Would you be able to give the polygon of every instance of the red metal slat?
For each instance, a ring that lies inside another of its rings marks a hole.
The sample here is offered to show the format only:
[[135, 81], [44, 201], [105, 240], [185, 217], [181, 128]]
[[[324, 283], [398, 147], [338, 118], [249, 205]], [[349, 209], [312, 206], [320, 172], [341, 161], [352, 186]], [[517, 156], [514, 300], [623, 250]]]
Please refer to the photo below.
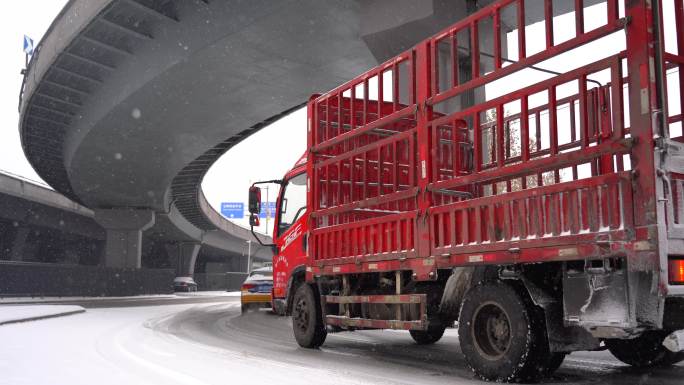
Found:
[[[682, 1], [673, 0], [674, 2], [676, 31], [677, 37], [677, 43], [678, 55], [680, 59], [684, 58], [684, 2]], [[684, 61], [679, 61], [678, 75], [679, 79], [679, 87], [680, 111], [684, 111]]]
[[369, 117], [369, 83], [368, 78], [364, 78], [363, 85], [363, 117], [362, 124], [367, 126], [369, 122], [370, 124]]
[[477, 79], [480, 75], [480, 64], [479, 41], [478, 24], [477, 20], [471, 22], [470, 26], [471, 36], [471, 63], [472, 75], [471, 79]]
[[470, 230], [471, 219], [470, 210], [466, 209], [464, 210], [460, 210], [461, 214], [462, 226], [462, 244], [468, 244], [471, 240], [471, 236], [472, 232]]
[[548, 49], [554, 45], [553, 30], [553, 17], [552, 0], [544, 0], [544, 8], [545, 28], [546, 48]]
[[377, 76], [378, 92], [377, 109], [378, 113], [377, 116], [377, 120], [383, 117], [384, 90], [384, 72], [380, 72]]
[[459, 60], [457, 38], [457, 32], [453, 31], [450, 36], [451, 38], [451, 46], [450, 44], [451, 55], [450, 59], [452, 63], [452, 82], [451, 87], [455, 87], [460, 84], [459, 81], [460, 74], [459, 73], [460, 69]]
[[618, 19], [618, 0], [607, 0], [607, 18], [608, 22]]
[[415, 49], [411, 51], [410, 59], [409, 72], [409, 80], [410, 78], [409, 87], [409, 105], [415, 105], [416, 103], [416, 57], [417, 53], [416, 53]]
[[482, 170], [482, 129], [480, 125], [480, 114], [476, 112], [477, 113], [472, 114], [473, 118], [473, 133], [474, 138], [473, 142], [474, 160], [474, 170], [476, 173]]
[[[535, 119], [535, 127], [536, 125], [535, 138], [536, 150], [538, 153], [541, 149], [541, 121], [540, 114], [541, 116], [541, 111], [537, 112], [536, 112], [534, 117]], [[542, 186], [543, 184], [543, 177], [541, 173], [541, 171], [537, 176], [537, 186]]]
[[493, 29], [494, 37], [493, 41], [494, 45], [494, 64], [495, 70], [501, 68], [502, 63], [501, 50], [501, 37], [500, 14], [500, 10], [498, 7], [494, 9], [493, 20]]
[[458, 215], [456, 211], [453, 211], [449, 214], [451, 215], [450, 220], [450, 243], [451, 245], [455, 245], [459, 243], [457, 239], [457, 234], [458, 236], [457, 229], [458, 229], [457, 222], [457, 217]]
[[325, 118], [325, 136], [322, 140], [326, 140], [333, 137], [331, 130], [332, 128], [330, 123], [331, 119], [331, 112], [330, 99], [326, 99], [325, 102], [325, 107], [326, 111]]
[[495, 209], [496, 203], [486, 206], [487, 216], [484, 225], [487, 235], [487, 240], [494, 243], [497, 239], [497, 235], [498, 231], [495, 227], [497, 223], [501, 223], [497, 218], [497, 214]]
[[430, 151], [430, 158], [432, 158], [431, 167], [431, 177], [430, 182], [437, 181], [441, 179], [439, 177], [440, 173], [439, 171], [440, 165], [439, 159], [441, 154], [441, 145], [439, 141], [439, 137], [438, 132], [439, 130], [437, 126], [432, 126], [428, 125], [428, 130], [430, 137], [430, 141], [429, 148], [436, 148], [435, 152]]
[[496, 144], [496, 159], [497, 167], [503, 167], [505, 159], [504, 155], [506, 146], [504, 134], [504, 112], [503, 105], [499, 105], [496, 109], [496, 136], [493, 142], [497, 143]]
[[[612, 131], [611, 109], [607, 105], [610, 101], [609, 96], [610, 88], [603, 88], [599, 90], [600, 118], [600, 122], [601, 142], [605, 141], [615, 137]], [[610, 173], [614, 171], [613, 157], [612, 154], [607, 154], [601, 157], [601, 173]]]
[[337, 135], [335, 136], [338, 136], [344, 132], [343, 109], [342, 91], [338, 92], [336, 96], [337, 102]]
[[398, 65], [399, 61], [392, 64], [392, 86], [393, 92], [392, 94], [393, 98], [392, 103], [393, 101], [393, 107], [392, 111], [393, 113], [399, 110], [400, 94], [399, 68]]
[[[549, 107], [550, 152], [552, 157], [558, 154], [558, 107], [556, 97], [556, 86], [551, 86], [548, 91]], [[554, 170], [554, 177], [555, 183], [559, 183], [560, 180], [559, 171], [556, 167]]]
[[356, 115], [357, 111], [356, 110], [357, 106], [356, 99], [356, 85], [352, 85], [350, 89], [350, 119], [351, 131], [355, 131], [357, 127]]
[[391, 174], [392, 192], [399, 192], [399, 170], [398, 147], [398, 141], [392, 142], [392, 174]]
[[431, 56], [430, 61], [431, 65], [430, 66], [431, 74], [430, 76], [431, 82], [428, 93], [431, 96], [440, 92], [439, 81], [440, 74], [439, 71], [439, 63], [438, 56], [439, 44], [437, 39], [431, 39], [430, 44], [431, 49], [429, 50]]
[[511, 218], [512, 202], [508, 201], [502, 202], [503, 216], [502, 220], [503, 232], [503, 236], [502, 240], [509, 240], [512, 238], [513, 228], [513, 224]]
[[575, 0], [575, 18], [576, 36], [579, 36], [584, 33], [584, 7], [583, 0]]
[[579, 95], [580, 131], [580, 135], [581, 145], [583, 149], [589, 146], [588, 110], [587, 89], [587, 76], [583, 73], [578, 80]]
[[525, 13], [525, 0], [519, 0], [518, 3], [517, 13], [518, 21], [518, 60], [522, 60], [527, 57], [526, 52], [526, 46]]
[[[520, 100], [521, 104], [520, 125], [520, 135], [521, 151], [521, 161], [524, 162], [528, 161], [530, 156], [529, 151], [529, 132], [528, 97], [527, 95], [523, 95]], [[527, 188], [527, 178], [523, 177], [522, 180], [522, 188], [525, 189]]]

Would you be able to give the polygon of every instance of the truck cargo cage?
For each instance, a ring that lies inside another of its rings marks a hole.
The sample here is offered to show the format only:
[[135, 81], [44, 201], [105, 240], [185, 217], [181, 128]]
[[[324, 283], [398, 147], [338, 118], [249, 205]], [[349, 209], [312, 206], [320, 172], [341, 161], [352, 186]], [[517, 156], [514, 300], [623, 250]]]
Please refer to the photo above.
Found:
[[[574, 260], [603, 256], [659, 255], [638, 269], [657, 270], [667, 279], [668, 255], [684, 254], [684, 176], [682, 122], [684, 47], [684, 14], [682, 1], [664, 0], [656, 13], [667, 22], [654, 24], [649, 1], [543, 1], [501, 0], [483, 8], [387, 62], [310, 101], [308, 135], [311, 220], [310, 254], [314, 274], [336, 274], [413, 269], [419, 279], [429, 279], [436, 269], [476, 263], [512, 263]], [[661, 36], [677, 35], [675, 42], [665, 40], [660, 50], [648, 44]], [[658, 231], [667, 231], [666, 238], [652, 239]], [[575, 23], [570, 35], [560, 27]], [[668, 31], [651, 31], [656, 24]]]

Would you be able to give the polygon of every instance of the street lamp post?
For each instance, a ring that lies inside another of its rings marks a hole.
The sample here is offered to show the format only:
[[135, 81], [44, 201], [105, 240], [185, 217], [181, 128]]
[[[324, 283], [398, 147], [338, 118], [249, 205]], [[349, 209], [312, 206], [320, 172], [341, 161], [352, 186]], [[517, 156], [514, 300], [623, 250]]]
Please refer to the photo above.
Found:
[[247, 274], [249, 275], [251, 271], [251, 245], [252, 241], [251, 240], [247, 240], [248, 248], [248, 253], [247, 270]]

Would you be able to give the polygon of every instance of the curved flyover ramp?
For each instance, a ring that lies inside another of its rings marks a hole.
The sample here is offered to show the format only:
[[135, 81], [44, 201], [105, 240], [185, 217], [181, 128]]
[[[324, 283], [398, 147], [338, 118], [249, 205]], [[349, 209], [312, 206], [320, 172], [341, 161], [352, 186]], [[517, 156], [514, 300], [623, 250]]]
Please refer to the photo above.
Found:
[[206, 243], [217, 237], [244, 248], [245, 231], [213, 214], [201, 195], [201, 180], [212, 163], [228, 149], [257, 130], [305, 102], [312, 93], [327, 90], [399, 52], [477, 8], [475, 1], [417, 0], [378, 0], [356, 1], [318, 0], [72, 0], [65, 6], [38, 47], [26, 75], [22, 98], [20, 127], [23, 149], [38, 174], [59, 192], [95, 211], [95, 218], [107, 231], [107, 265], [122, 267], [140, 267], [142, 233], [177, 248], [175, 252], [192, 254], [192, 248], [177, 245]]

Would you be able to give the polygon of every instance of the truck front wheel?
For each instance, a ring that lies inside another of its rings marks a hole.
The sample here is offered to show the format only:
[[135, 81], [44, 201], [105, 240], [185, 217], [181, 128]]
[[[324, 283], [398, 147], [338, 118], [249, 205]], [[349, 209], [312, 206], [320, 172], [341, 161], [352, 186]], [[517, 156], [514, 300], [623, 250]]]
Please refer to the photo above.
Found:
[[470, 368], [484, 380], [500, 382], [537, 381], [546, 376], [554, 369], [546, 337], [544, 321], [532, 304], [510, 285], [498, 282], [475, 285], [466, 295], [461, 308], [459, 319], [459, 337], [461, 349]]
[[299, 345], [306, 348], [316, 348], [321, 346], [324, 342], [327, 334], [325, 326], [322, 319], [322, 315], [320, 303], [314, 289], [311, 285], [304, 283], [299, 286], [296, 292], [293, 300], [292, 317], [293, 329], [295, 338]]
[[615, 358], [623, 362], [632, 366], [642, 368], [672, 365], [684, 360], [684, 352], [676, 353], [672, 352], [663, 346], [662, 343], [668, 333], [661, 331], [650, 331], [644, 333], [637, 338], [625, 340], [615, 339], [606, 340], [606, 345]]

